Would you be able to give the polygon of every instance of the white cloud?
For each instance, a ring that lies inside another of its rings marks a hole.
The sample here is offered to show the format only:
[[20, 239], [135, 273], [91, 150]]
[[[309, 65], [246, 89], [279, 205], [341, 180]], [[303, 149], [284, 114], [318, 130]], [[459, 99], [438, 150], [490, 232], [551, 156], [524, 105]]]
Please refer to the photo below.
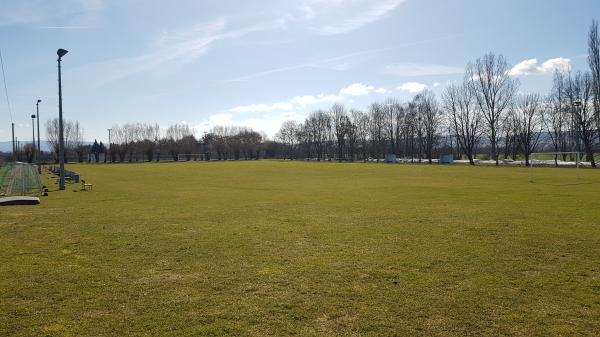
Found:
[[554, 73], [555, 71], [568, 72], [571, 68], [571, 60], [566, 58], [559, 57], [557, 58], [549, 59], [541, 64], [539, 64], [536, 58], [525, 60], [514, 66], [509, 72], [510, 75], [515, 76], [537, 75], [548, 74]]
[[297, 105], [301, 107], [322, 103], [333, 102], [338, 102], [344, 100], [344, 97], [340, 95], [329, 95], [321, 94], [316, 96], [309, 95], [301, 96], [297, 96], [291, 99], [290, 102]]
[[414, 94], [419, 93], [427, 89], [428, 85], [416, 82], [407, 82], [397, 87], [398, 90], [403, 91]]
[[[304, 0], [296, 10], [300, 14], [299, 19], [309, 23], [306, 25], [314, 32], [320, 35], [335, 35], [347, 33], [358, 29], [364, 26], [377, 21], [396, 9], [396, 8], [406, 0]], [[298, 19], [298, 15], [294, 18]]]
[[294, 112], [285, 112], [275, 115], [264, 115], [256, 117], [236, 119], [232, 114], [226, 113], [217, 114], [209, 116], [206, 120], [195, 126], [194, 129], [197, 130], [199, 135], [210, 130], [212, 128], [216, 126], [230, 126], [249, 127], [256, 131], [261, 131], [266, 133], [266, 135], [272, 139], [280, 128], [283, 122], [289, 120], [294, 120], [301, 122], [306, 118], [305, 114]]
[[270, 104], [254, 104], [241, 106], [237, 106], [229, 110], [230, 112], [241, 113], [247, 113], [266, 112], [278, 110], [290, 110], [303, 108], [307, 106], [323, 103], [331, 103], [341, 101], [345, 99], [343, 95], [329, 95], [321, 94], [316, 96], [312, 95], [295, 96], [289, 100]]
[[292, 109], [293, 105], [288, 102], [279, 102], [281, 103], [267, 104], [258, 104], [243, 106], [233, 107], [230, 111], [239, 113], [242, 112], [264, 112], [276, 110], [287, 110]]
[[440, 86], [441, 84], [438, 82], [434, 82], [432, 86], [433, 87], [435, 88]]
[[347, 87], [343, 88], [340, 90], [340, 94], [344, 95], [355, 96], [362, 96], [367, 95], [371, 93], [375, 90], [375, 87], [371, 85], [367, 85], [360, 83], [354, 83]]
[[385, 88], [379, 88], [375, 90], [375, 93], [382, 94], [388, 94], [392, 93], [392, 91]]
[[460, 74], [464, 73], [464, 68], [444, 65], [434, 64], [403, 63], [393, 64], [386, 65], [384, 69], [384, 73], [389, 75], [409, 77], [427, 76], [438, 75], [436, 76], [445, 75], [451, 75]]

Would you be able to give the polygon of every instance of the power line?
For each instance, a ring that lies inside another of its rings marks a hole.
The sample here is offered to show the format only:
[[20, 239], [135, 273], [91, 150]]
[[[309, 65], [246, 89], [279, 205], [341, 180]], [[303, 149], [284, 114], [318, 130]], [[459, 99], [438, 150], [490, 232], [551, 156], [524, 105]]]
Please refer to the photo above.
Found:
[[3, 78], [3, 82], [5, 91], [5, 95], [7, 103], [8, 110], [10, 115], [11, 123], [14, 123], [12, 111], [9, 98], [6, 81], [6, 78], [4, 64], [1, 48], [0, 50], [0, 62], [2, 70]]

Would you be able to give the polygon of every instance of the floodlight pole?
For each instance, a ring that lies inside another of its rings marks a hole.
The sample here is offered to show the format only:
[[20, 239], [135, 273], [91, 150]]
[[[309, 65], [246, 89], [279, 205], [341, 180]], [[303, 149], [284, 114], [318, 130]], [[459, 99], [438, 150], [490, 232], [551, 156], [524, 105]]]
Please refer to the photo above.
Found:
[[36, 107], [37, 127], [37, 159], [38, 173], [41, 174], [41, 151], [40, 132], [40, 128], [39, 107], [39, 103], [42, 103], [41, 99], [38, 99], [36, 103]]
[[35, 133], [35, 121], [36, 115], [34, 114], [31, 115], [32, 123], [32, 138], [33, 154], [34, 158], [33, 162], [37, 162], [36, 148]]
[[62, 103], [62, 92], [61, 69], [61, 65], [62, 57], [69, 51], [62, 49], [58, 49], [57, 53], [58, 57], [57, 61], [58, 65], [58, 81], [59, 109], [59, 168], [60, 166], [59, 175], [60, 176], [59, 183], [59, 190], [65, 190], [64, 154], [65, 153], [64, 144], [63, 118]]

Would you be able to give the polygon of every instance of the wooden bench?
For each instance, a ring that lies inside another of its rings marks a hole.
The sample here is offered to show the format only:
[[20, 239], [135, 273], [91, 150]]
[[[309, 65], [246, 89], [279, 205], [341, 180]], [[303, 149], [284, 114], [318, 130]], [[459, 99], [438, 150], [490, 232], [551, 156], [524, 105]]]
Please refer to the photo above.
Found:
[[93, 186], [94, 185], [90, 183], [86, 183], [86, 181], [82, 179], [81, 181], [82, 189], [83, 190], [92, 190]]

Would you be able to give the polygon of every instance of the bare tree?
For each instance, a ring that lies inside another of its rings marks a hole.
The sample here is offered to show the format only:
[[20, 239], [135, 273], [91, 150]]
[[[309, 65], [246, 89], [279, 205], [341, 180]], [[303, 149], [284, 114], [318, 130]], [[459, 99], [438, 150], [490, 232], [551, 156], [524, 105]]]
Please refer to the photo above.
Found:
[[[276, 134], [276, 139], [280, 139], [283, 144], [286, 144], [287, 150], [287, 156], [290, 160], [294, 158], [294, 154], [295, 150], [296, 142], [298, 138], [297, 132], [298, 134], [300, 127], [298, 122], [294, 120], [290, 120], [284, 122], [281, 127], [277, 135]], [[285, 154], [284, 157], [285, 160]]]
[[438, 140], [438, 134], [441, 123], [441, 118], [435, 96], [431, 91], [427, 90], [415, 96], [414, 100], [417, 106], [419, 123], [422, 127], [424, 134], [419, 138], [423, 138], [421, 143], [430, 164], [432, 163], [433, 155], [433, 149]]
[[454, 131], [460, 147], [469, 160], [470, 165], [474, 165], [474, 157], [475, 149], [481, 137], [480, 125], [481, 121], [481, 114], [476, 104], [473, 91], [469, 89], [468, 85], [466, 82], [461, 85], [451, 85], [447, 87], [443, 95], [443, 101], [444, 107], [450, 118], [450, 124]]
[[600, 36], [598, 30], [598, 22], [593, 19], [589, 34], [588, 45], [588, 61], [592, 77], [593, 104], [594, 114], [596, 122], [597, 131], [600, 136]]
[[407, 129], [403, 126], [406, 122], [406, 111], [404, 106], [397, 101], [395, 101], [392, 103], [395, 110], [395, 138], [394, 142], [395, 142], [394, 148], [395, 150], [395, 154], [398, 154], [402, 156], [406, 155], [402, 149], [402, 142], [404, 138], [404, 131]]
[[67, 128], [68, 132], [67, 140], [68, 140], [67, 144], [67, 148], [76, 154], [78, 162], [83, 162], [86, 153], [88, 149], [84, 145], [83, 130], [80, 126], [79, 122], [76, 121]]
[[535, 150], [540, 138], [542, 129], [541, 114], [542, 102], [539, 94], [526, 94], [517, 100], [512, 116], [512, 124], [514, 124], [516, 143], [520, 151], [525, 157], [526, 166], [529, 166], [530, 162], [530, 156]]
[[378, 160], [383, 157], [383, 152], [385, 149], [385, 113], [383, 108], [381, 104], [377, 103], [372, 103], [369, 107], [370, 133], [370, 139], [372, 144], [372, 148], [371, 155]]
[[47, 139], [50, 144], [54, 158], [57, 164], [59, 160], [59, 123], [58, 118], [47, 120], [46, 125], [46, 133]]
[[[83, 145], [83, 133], [78, 121], [74, 122], [67, 120], [63, 120], [63, 134], [65, 147], [64, 156], [65, 161], [67, 161], [68, 153]], [[59, 122], [58, 118], [47, 120], [46, 125], [46, 131], [47, 139], [51, 146], [56, 164], [59, 160]]]
[[362, 159], [366, 160], [368, 153], [369, 131], [369, 120], [368, 115], [358, 110], [351, 110], [351, 121], [354, 128], [357, 142], [360, 147]]
[[131, 135], [128, 130], [127, 125], [120, 126], [116, 124], [112, 126], [111, 148], [111, 158], [114, 158], [116, 154], [120, 162], [124, 162], [126, 156], [129, 151], [132, 142]]
[[[166, 131], [166, 139], [169, 149], [169, 151], [174, 161], [177, 161], [181, 152], [189, 152], [193, 150], [193, 146], [190, 146], [190, 144], [195, 143], [195, 139], [193, 135], [194, 131], [186, 124], [174, 124], [169, 127]], [[194, 142], [190, 138], [194, 138]]]
[[386, 149], [389, 154], [396, 154], [396, 144], [395, 140], [397, 135], [398, 128], [397, 126], [398, 120], [397, 116], [401, 113], [401, 106], [397, 100], [392, 98], [388, 98], [382, 106], [383, 111], [385, 115], [384, 123], [387, 130], [387, 135], [389, 142], [389, 147]]
[[350, 120], [347, 114], [346, 110], [344, 106], [336, 103], [330, 108], [331, 118], [333, 123], [333, 127], [335, 134], [337, 146], [337, 156], [340, 163], [344, 158], [344, 152], [346, 136], [349, 131]]
[[[583, 144], [586, 154], [586, 158], [595, 169], [594, 151], [593, 147], [597, 138], [597, 130], [595, 126], [595, 118], [593, 109], [592, 82], [592, 77], [589, 72], [584, 73], [578, 72], [577, 74], [569, 76], [566, 80], [566, 94], [568, 98], [574, 122], [575, 132], [577, 140]], [[577, 151], [582, 150], [578, 147]]]
[[500, 135], [500, 124], [504, 118], [503, 114], [510, 105], [518, 87], [518, 82], [510, 77], [509, 72], [510, 68], [507, 62], [503, 56], [489, 53], [469, 64], [466, 69], [466, 75], [468, 80], [469, 86], [474, 93], [477, 102], [487, 125], [488, 138], [490, 142], [492, 159], [496, 161], [496, 165], [498, 165], [498, 143]]
[[[554, 152], [566, 152], [568, 148], [567, 144], [568, 140], [566, 127], [569, 119], [567, 115], [569, 111], [565, 93], [564, 78], [564, 73], [556, 72], [554, 76], [552, 90], [546, 104], [542, 108], [542, 122], [549, 138], [553, 146]], [[554, 156], [555, 166], [558, 166], [558, 155]], [[566, 160], [566, 155], [563, 154], [563, 160]]]
[[307, 121], [310, 128], [310, 132], [312, 137], [312, 141], [315, 146], [315, 151], [317, 155], [317, 160], [321, 160], [323, 159], [327, 149], [326, 148], [329, 137], [329, 131], [331, 123], [329, 115], [325, 111], [321, 110], [317, 110], [310, 115]]

